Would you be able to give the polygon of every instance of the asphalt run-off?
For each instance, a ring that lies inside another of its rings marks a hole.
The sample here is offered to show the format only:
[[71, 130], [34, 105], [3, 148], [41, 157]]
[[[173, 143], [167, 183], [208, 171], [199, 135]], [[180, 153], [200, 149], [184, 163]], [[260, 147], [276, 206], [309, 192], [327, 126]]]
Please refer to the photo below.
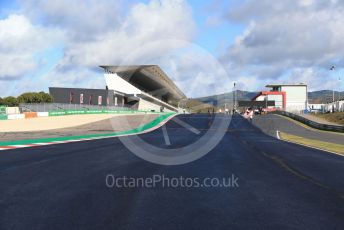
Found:
[[[208, 153], [199, 159], [182, 165], [166, 166], [145, 161], [128, 150], [118, 137], [74, 142], [62, 144], [6, 150], [0, 152], [0, 229], [96, 229], [266, 229], [341, 229], [344, 225], [344, 158], [338, 155], [282, 141], [266, 134], [238, 115], [232, 117], [230, 123], [218, 144]], [[219, 131], [212, 128], [213, 116], [205, 114], [197, 115], [180, 115], [176, 116], [181, 122], [169, 121], [163, 126], [153, 131], [138, 135], [142, 140], [161, 149], [183, 148], [198, 141], [208, 131], [215, 133]], [[230, 119], [224, 115], [220, 119]]]

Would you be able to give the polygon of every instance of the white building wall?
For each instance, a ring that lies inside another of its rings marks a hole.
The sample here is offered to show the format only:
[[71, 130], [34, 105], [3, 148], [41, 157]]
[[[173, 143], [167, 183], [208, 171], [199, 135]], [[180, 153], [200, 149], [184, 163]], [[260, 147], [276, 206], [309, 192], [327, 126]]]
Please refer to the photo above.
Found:
[[116, 74], [112, 74], [104, 73], [106, 84], [108, 87], [108, 89], [113, 90], [126, 94], [140, 94], [141, 92], [141, 90], [140, 90], [123, 79], [115, 73]]
[[296, 86], [282, 86], [280, 90], [286, 92], [286, 110], [289, 111], [299, 111], [307, 109], [307, 86], [303, 85], [300, 85]]
[[[147, 110], [152, 111], [150, 110], [155, 110], [155, 112], [160, 112], [160, 110], [161, 106], [151, 102], [143, 99], [141, 98], [140, 97], [138, 108], [138, 110]], [[164, 112], [175, 112], [165, 107], [164, 108]]]
[[264, 101], [266, 96], [265, 95], [261, 95], [259, 96], [254, 100], [257, 101]]

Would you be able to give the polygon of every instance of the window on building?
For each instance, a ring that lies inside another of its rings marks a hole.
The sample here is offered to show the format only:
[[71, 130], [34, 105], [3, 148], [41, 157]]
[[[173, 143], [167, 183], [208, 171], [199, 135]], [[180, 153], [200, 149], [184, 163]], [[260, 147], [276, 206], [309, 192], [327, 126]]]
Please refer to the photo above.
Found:
[[272, 91], [281, 92], [281, 87], [279, 86], [274, 86], [272, 89]]

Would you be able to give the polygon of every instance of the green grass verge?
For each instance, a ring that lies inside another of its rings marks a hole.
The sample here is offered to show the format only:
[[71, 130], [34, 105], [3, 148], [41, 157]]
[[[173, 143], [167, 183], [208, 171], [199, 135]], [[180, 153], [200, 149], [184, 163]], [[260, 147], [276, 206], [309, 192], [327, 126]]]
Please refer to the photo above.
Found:
[[341, 125], [344, 125], [344, 112], [336, 112], [334, 113], [319, 114], [315, 114], [315, 116], [316, 116], [323, 119], [327, 120], [327, 121]]
[[312, 139], [310, 139], [294, 135], [289, 134], [284, 132], [280, 132], [280, 138], [283, 140], [289, 141], [294, 143], [306, 145], [308, 146], [317, 148], [333, 152], [343, 155], [344, 155], [344, 145], [326, 142]]

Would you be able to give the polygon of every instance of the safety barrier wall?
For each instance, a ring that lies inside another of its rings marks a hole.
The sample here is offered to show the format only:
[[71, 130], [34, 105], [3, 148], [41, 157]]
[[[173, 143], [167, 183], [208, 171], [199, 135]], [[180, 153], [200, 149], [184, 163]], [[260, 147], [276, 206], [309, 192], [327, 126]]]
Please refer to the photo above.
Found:
[[35, 112], [24, 112], [25, 117], [26, 119], [29, 118], [36, 118], [37, 117], [37, 113]]
[[20, 111], [19, 107], [6, 107], [6, 113], [7, 115], [14, 114], [19, 114], [20, 112]]
[[49, 111], [49, 116], [56, 116], [71, 115], [90, 114], [128, 114], [147, 113], [157, 113], [159, 112], [155, 112], [143, 110], [56, 110], [52, 111]]
[[5, 114], [0, 114], [0, 120], [7, 120], [8, 118], [9, 117]]
[[128, 107], [118, 106], [101, 106], [95, 105], [79, 104], [75, 104], [55, 103], [21, 103], [20, 105], [19, 103], [20, 110], [23, 112], [47, 112], [57, 110], [116, 110], [136, 110]]
[[0, 106], [0, 120], [7, 120], [8, 118], [6, 114], [6, 106]]
[[313, 128], [327, 131], [344, 132], [344, 126], [340, 126], [323, 124], [312, 121], [306, 118], [293, 113], [288, 112], [284, 111], [275, 111], [274, 113], [286, 116], [293, 119], [305, 124]]
[[0, 105], [0, 114], [5, 114], [6, 112], [6, 108], [7, 106]]
[[7, 119], [9, 120], [24, 119], [25, 118], [25, 114], [9, 114]]
[[57, 110], [46, 112], [25, 112], [21, 114], [12, 114], [8, 115], [4, 114], [0, 114], [0, 120], [8, 120], [23, 119], [40, 117], [55, 116], [73, 115], [92, 114], [144, 114], [148, 113], [152, 114], [153, 113], [160, 114], [160, 112], [151, 111], [147, 110], [86, 110], [82, 110], [79, 109], [75, 110]]
[[37, 117], [45, 117], [49, 116], [49, 112], [37, 112]]

